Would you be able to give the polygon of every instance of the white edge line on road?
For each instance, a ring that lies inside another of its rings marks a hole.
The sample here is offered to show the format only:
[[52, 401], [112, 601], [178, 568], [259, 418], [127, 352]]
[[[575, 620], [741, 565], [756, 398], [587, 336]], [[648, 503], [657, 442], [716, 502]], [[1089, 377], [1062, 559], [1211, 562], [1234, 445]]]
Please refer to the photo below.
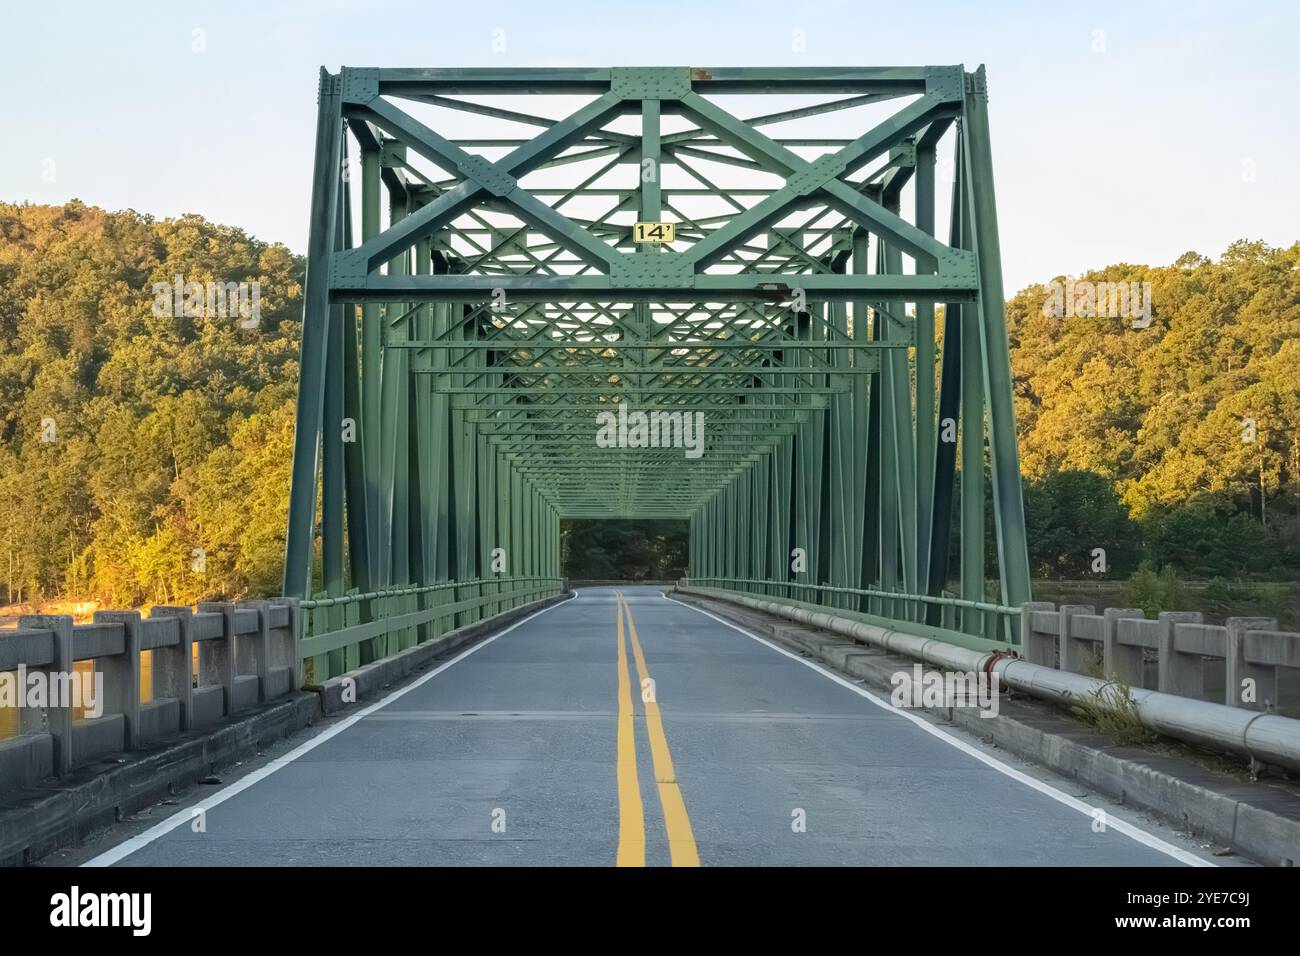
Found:
[[797, 662], [802, 664], [856, 693], [886, 711], [907, 719], [925, 731], [1009, 777], [1087, 816], [1093, 816], [1098, 809], [1103, 810], [1106, 828], [1115, 830], [1141, 844], [1190, 866], [1217, 867], [1215, 863], [1176, 846], [1116, 816], [1103, 808], [1097, 808], [1002, 762], [963, 740], [952, 735], [915, 714], [887, 703], [860, 686], [808, 659], [799, 656], [705, 610], [669, 597], [666, 592], [662, 592], [665, 599], [706, 616]]
[[408, 685], [393, 692], [306, 741], [291, 751], [190, 807], [179, 811], [144, 832], [81, 864], [85, 867], [104, 867], [111, 866], [194, 818], [196, 808], [206, 812], [252, 786], [348, 729], [359, 721], [414, 690], [462, 660], [537, 617], [576, 598], [576, 593], [574, 597], [558, 602], [523, 618], [445, 662]]

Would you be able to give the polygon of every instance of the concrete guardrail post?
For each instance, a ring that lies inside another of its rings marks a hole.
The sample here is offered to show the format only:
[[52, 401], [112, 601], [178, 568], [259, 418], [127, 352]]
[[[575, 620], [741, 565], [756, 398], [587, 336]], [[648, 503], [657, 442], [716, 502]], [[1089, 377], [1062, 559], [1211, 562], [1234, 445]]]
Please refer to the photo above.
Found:
[[257, 613], [258, 629], [255, 634], [239, 636], [236, 640], [237, 672], [252, 673], [258, 677], [258, 702], [265, 702], [268, 698], [269, 674], [271, 649], [270, 644], [270, 604], [266, 601], [243, 602], [239, 607], [245, 609], [254, 609]]
[[1056, 638], [1051, 635], [1044, 634], [1035, 630], [1033, 622], [1034, 614], [1040, 612], [1050, 612], [1055, 610], [1055, 605], [1049, 602], [1028, 602], [1021, 606], [1020, 649], [1021, 657], [1033, 663], [1054, 667]]
[[99, 659], [96, 664], [104, 676], [104, 690], [105, 700], [102, 705], [103, 713], [122, 714], [124, 726], [124, 746], [126, 750], [138, 749], [140, 742], [140, 695], [141, 645], [140, 630], [141, 614], [137, 611], [96, 611], [93, 616], [94, 623], [119, 623], [124, 629], [124, 647], [122, 655]]
[[[55, 700], [52, 695], [44, 708], [20, 707], [20, 733], [47, 733], [51, 736], [54, 774], [64, 777], [71, 772], [73, 765], [72, 709], [68, 701]], [[51, 692], [57, 686], [71, 686], [54, 679], [61, 676], [69, 680], [74, 669], [73, 652], [73, 618], [69, 615], [24, 615], [19, 617], [18, 625], [19, 629], [45, 630], [53, 633], [53, 659], [45, 670]]]
[[1199, 699], [1204, 699], [1204, 666], [1201, 656], [1182, 654], [1177, 651], [1175, 638], [1177, 623], [1202, 623], [1201, 612], [1177, 611], [1163, 611], [1158, 614], [1159, 629], [1157, 641], [1158, 663], [1158, 690], [1163, 693]]
[[1105, 678], [1119, 681], [1131, 688], [1143, 686], [1143, 653], [1141, 647], [1120, 643], [1119, 638], [1120, 621], [1128, 619], [1145, 619], [1145, 612], [1136, 608], [1106, 608], [1103, 613], [1103, 654]]
[[1060, 669], [1073, 673], [1089, 674], [1095, 659], [1089, 652], [1091, 648], [1083, 642], [1074, 638], [1071, 632], [1071, 619], [1079, 615], [1095, 615], [1094, 605], [1063, 605], [1059, 608], [1058, 643], [1058, 657]]
[[222, 619], [222, 636], [216, 639], [199, 642], [198, 665], [198, 682], [200, 686], [219, 685], [223, 688], [223, 712], [228, 716], [234, 713], [236, 664], [234, 627], [235, 604], [227, 602], [205, 602], [198, 605], [198, 613], [219, 613]]
[[1278, 702], [1278, 667], [1248, 663], [1245, 654], [1246, 633], [1253, 630], [1277, 631], [1277, 621], [1271, 618], [1257, 617], [1229, 617], [1226, 622], [1225, 689], [1225, 703], [1229, 706], [1265, 711]]
[[154, 606], [151, 611], [151, 618], [175, 618], [179, 641], [173, 645], [155, 648], [153, 652], [153, 697], [157, 698], [168, 697], [176, 699], [179, 703], [179, 725], [182, 732], [192, 730], [194, 723], [194, 714], [192, 701], [193, 673], [192, 609], [187, 606]]
[[288, 665], [290, 675], [290, 682], [288, 690], [291, 692], [300, 688], [296, 622], [298, 599], [294, 598], [277, 597], [268, 602], [268, 621], [275, 608], [283, 606], [286, 610], [286, 626], [269, 630], [269, 640], [270, 660], [273, 666], [279, 667]]
[[301, 606], [299, 598], [287, 599], [289, 611], [289, 618], [291, 638], [291, 664], [293, 672], [292, 689], [301, 689], [304, 685], [304, 661], [302, 653], [302, 643], [305, 637], [306, 617], [306, 612]]

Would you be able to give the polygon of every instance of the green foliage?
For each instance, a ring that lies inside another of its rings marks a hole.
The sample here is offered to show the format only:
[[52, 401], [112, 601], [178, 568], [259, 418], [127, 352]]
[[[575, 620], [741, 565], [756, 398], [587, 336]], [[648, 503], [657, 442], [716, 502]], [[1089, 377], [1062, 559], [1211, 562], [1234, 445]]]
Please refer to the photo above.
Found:
[[1230, 583], [1221, 576], [1216, 576], [1207, 583], [1201, 594], [1201, 604], [1211, 610], [1221, 610], [1228, 607], [1232, 602], [1240, 597]]
[[1168, 267], [1118, 264], [1078, 277], [1093, 282], [1150, 282], [1153, 321], [1148, 328], [1133, 328], [1133, 316], [1108, 318], [1046, 315], [1047, 286], [1029, 286], [1008, 302], [1017, 423], [1031, 522], [1045, 523], [1052, 544], [1035, 544], [1035, 562], [1048, 574], [1074, 571], [1054, 528], [1094, 536], [1101, 529], [1078, 525], [1075, 516], [1055, 516], [1060, 495], [1036, 493], [1036, 487], [1069, 472], [1088, 472], [1108, 480], [1134, 522], [1118, 552], [1107, 551], [1113, 566], [1131, 566], [1143, 557], [1186, 574], [1230, 576], [1300, 569], [1300, 349], [1300, 243], [1284, 249], [1243, 241], [1232, 244], [1217, 262], [1190, 252]]
[[1181, 609], [1187, 607], [1184, 589], [1175, 569], [1170, 564], [1157, 571], [1150, 562], [1145, 562], [1129, 577], [1124, 589], [1124, 600], [1129, 606], [1141, 608], [1148, 617], [1153, 617], [1162, 611]]
[[680, 520], [617, 520], [572, 519], [563, 521], [561, 533], [563, 575], [576, 580], [612, 580], [627, 581], [675, 579], [684, 575], [687, 562], [688, 523]]
[[[196, 215], [160, 221], [129, 211], [110, 213], [73, 201], [61, 207], [0, 204], [0, 598], [29, 600], [61, 594], [100, 598], [116, 606], [277, 592], [291, 450], [303, 262], [282, 246], [258, 242], [235, 228], [211, 224]], [[171, 283], [177, 275], [194, 282], [259, 282], [261, 326], [244, 330], [237, 316], [155, 316], [153, 283]], [[201, 548], [206, 568], [198, 573], [195, 551]], [[54, 423], [52, 442], [42, 423]]]
[[1260, 585], [1257, 590], [1255, 596], [1259, 603], [1267, 613], [1275, 617], [1281, 616], [1288, 604], [1289, 596], [1287, 588], [1277, 582], [1271, 582]]
[[1270, 534], [1248, 515], [1205, 503], [1196, 503], [1178, 507], [1163, 506], [1148, 513], [1143, 525], [1149, 552], [1157, 560], [1174, 566], [1190, 576], [1223, 575], [1239, 575], [1255, 571], [1269, 570], [1273, 564]]
[[1105, 551], [1108, 574], [1122, 573], [1135, 565], [1132, 543], [1137, 532], [1111, 481], [1096, 472], [1067, 470], [1024, 482], [1025, 505], [1032, 574], [1043, 577], [1079, 577], [1093, 574], [1093, 549], [1100, 548]]

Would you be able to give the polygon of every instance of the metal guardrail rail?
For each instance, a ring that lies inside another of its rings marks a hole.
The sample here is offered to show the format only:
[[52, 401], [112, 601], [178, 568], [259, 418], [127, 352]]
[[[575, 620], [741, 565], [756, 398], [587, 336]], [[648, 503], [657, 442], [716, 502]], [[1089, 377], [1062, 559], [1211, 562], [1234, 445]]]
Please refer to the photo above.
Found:
[[438, 637], [447, 629], [466, 626], [525, 603], [560, 592], [565, 584], [563, 578], [547, 576], [519, 576], [443, 582], [420, 586], [402, 586], [370, 592], [351, 591], [337, 596], [322, 594], [298, 604], [302, 614], [297, 641], [297, 654], [302, 663], [302, 678], [305, 683], [315, 683]]
[[[878, 623], [909, 621], [933, 630], [936, 636], [962, 646], [998, 645], [1007, 648], [1019, 645], [1019, 628], [1022, 615], [1020, 607], [953, 597], [915, 594], [876, 589], [844, 587], [821, 584], [742, 578], [706, 577], [687, 577], [682, 579], [683, 584], [723, 588], [757, 595], [779, 596], [811, 606], [831, 608]], [[803, 594], [828, 595], [830, 600], [804, 600]]]

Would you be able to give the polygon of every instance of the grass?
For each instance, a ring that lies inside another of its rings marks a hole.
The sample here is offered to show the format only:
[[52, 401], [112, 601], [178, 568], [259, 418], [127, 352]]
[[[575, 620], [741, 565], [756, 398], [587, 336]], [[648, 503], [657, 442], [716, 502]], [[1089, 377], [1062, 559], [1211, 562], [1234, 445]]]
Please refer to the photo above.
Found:
[[1143, 724], [1139, 717], [1139, 710], [1128, 685], [1120, 681], [1111, 681], [1086, 697], [1077, 699], [1071, 706], [1071, 711], [1083, 721], [1122, 745], [1152, 744], [1158, 737]]

